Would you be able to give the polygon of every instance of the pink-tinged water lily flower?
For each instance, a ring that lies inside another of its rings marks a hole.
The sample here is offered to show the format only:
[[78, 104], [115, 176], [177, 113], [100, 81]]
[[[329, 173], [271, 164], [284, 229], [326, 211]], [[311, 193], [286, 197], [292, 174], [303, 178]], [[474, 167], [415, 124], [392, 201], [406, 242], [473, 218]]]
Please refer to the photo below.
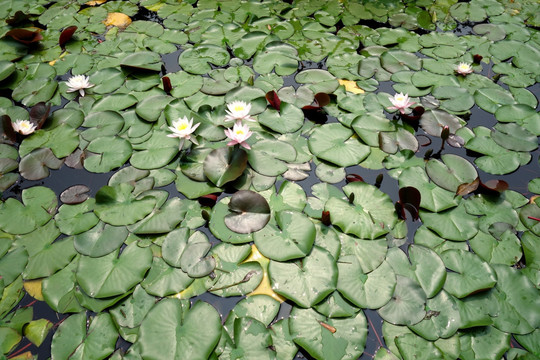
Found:
[[173, 122], [169, 129], [173, 133], [166, 136], [171, 137], [177, 137], [181, 139], [180, 148], [181, 149], [183, 145], [184, 139], [191, 140], [194, 144], [198, 145], [198, 143], [194, 137], [192, 139], [191, 134], [199, 127], [200, 123], [193, 125], [193, 119], [188, 120], [187, 117], [182, 117]]
[[393, 110], [399, 110], [401, 114], [404, 114], [406, 110], [407, 109], [416, 102], [410, 101], [408, 94], [398, 93], [400, 94], [395, 94], [394, 97], [390, 97], [389, 99], [393, 105], [394, 106], [388, 107], [388, 109]]
[[16, 121], [12, 123], [13, 130], [23, 135], [28, 135], [33, 133], [36, 129], [36, 125], [27, 120], [16, 120]]
[[251, 109], [251, 104], [243, 101], [234, 101], [227, 105], [228, 110], [226, 110], [227, 116], [226, 114], [225, 122], [232, 121], [234, 120], [238, 123], [243, 120], [252, 121], [256, 121], [250, 117], [249, 113]]
[[84, 97], [85, 93], [84, 89], [90, 88], [94, 86], [94, 84], [89, 83], [89, 77], [88, 77], [84, 75], [75, 75], [77, 76], [73, 76], [66, 81], [66, 86], [67, 84], [68, 88], [67, 92], [72, 92], [79, 91], [80, 95]]
[[250, 145], [246, 141], [252, 134], [247, 125], [243, 125], [237, 122], [233, 127], [233, 129], [226, 129], [225, 134], [231, 141], [226, 145], [230, 146], [238, 144], [243, 147], [247, 149], [251, 149]]
[[456, 72], [460, 75], [466, 76], [467, 75], [473, 72], [473, 69], [471, 65], [467, 63], [461, 62], [460, 62], [456, 70]]

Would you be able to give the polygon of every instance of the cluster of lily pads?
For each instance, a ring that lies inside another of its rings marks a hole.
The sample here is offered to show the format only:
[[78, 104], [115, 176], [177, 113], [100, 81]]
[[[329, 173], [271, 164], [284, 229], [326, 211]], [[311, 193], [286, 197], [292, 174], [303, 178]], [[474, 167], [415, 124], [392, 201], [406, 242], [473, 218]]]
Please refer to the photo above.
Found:
[[[372, 309], [383, 319], [381, 348], [367, 356], [374, 359], [534, 359], [540, 356], [540, 197], [540, 178], [529, 177], [528, 188], [519, 191], [496, 177], [528, 167], [537, 172], [540, 122], [534, 90], [540, 75], [539, 5], [534, 1], [349, 1], [327, 0], [266, 1], [86, 0], [0, 0], [0, 191], [4, 192], [0, 205], [0, 350], [8, 359], [37, 358], [24, 344], [40, 345], [52, 333], [52, 359], [294, 359], [299, 350], [317, 359], [356, 359], [363, 355], [369, 331], [364, 309]], [[36, 182], [65, 167], [111, 175], [107, 185], [95, 190], [77, 183], [58, 194]], [[34, 316], [31, 306], [19, 306], [26, 293], [67, 316], [59, 325]], [[374, 185], [362, 181], [362, 168], [380, 172], [400, 190], [397, 200], [380, 190], [380, 177]], [[241, 299], [228, 314], [220, 314], [212, 304], [197, 299], [208, 294]], [[498, 121], [492, 128], [466, 124], [481, 113]], [[277, 318], [285, 301], [292, 306], [290, 314]], [[132, 346], [117, 349], [119, 336]], [[465, 36], [455, 35], [464, 26], [471, 29]], [[144, 14], [153, 20], [134, 20]]]

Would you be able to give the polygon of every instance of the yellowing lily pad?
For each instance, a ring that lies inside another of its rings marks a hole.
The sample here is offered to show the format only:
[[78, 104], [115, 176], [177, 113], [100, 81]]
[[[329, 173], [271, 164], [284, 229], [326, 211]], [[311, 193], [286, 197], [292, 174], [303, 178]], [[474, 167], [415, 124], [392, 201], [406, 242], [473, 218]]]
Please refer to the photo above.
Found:
[[86, 1], [85, 5], [90, 6], [95, 6], [100, 5], [106, 2], [108, 0], [91, 0], [87, 2]]
[[37, 300], [41, 301], [45, 301], [42, 292], [42, 279], [34, 279], [36, 280], [32, 280], [26, 281], [24, 283], [24, 288], [28, 294]]
[[345, 90], [349, 92], [351, 92], [355, 94], [361, 94], [366, 92], [363, 89], [359, 88], [355, 81], [350, 80], [338, 79], [339, 85], [341, 85], [345, 86]]
[[119, 28], [123, 29], [130, 25], [132, 21], [130, 17], [122, 13], [115, 12], [113, 13], [109, 13], [106, 18], [107, 19], [102, 22], [107, 26], [115, 26]]
[[268, 275], [268, 265], [270, 260], [261, 254], [255, 245], [256, 244], [252, 244], [251, 247], [252, 250], [250, 255], [246, 259], [244, 262], [258, 262], [263, 269], [263, 277], [260, 283], [257, 288], [248, 294], [246, 296], [261, 295], [266, 295], [271, 297], [281, 303], [285, 301], [286, 299], [280, 295], [274, 292], [271, 286], [270, 281]]

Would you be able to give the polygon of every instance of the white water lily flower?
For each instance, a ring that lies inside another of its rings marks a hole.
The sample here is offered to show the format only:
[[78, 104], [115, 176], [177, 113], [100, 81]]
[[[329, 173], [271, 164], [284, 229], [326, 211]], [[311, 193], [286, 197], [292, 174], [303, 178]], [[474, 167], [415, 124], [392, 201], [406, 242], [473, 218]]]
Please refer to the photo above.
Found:
[[227, 105], [228, 110], [226, 110], [227, 116], [226, 114], [225, 122], [232, 121], [240, 122], [243, 120], [252, 121], [256, 121], [250, 117], [249, 113], [251, 109], [251, 104], [243, 101], [234, 101]]
[[394, 97], [390, 97], [389, 99], [393, 105], [394, 106], [388, 107], [388, 109], [393, 110], [399, 110], [401, 114], [404, 114], [407, 108], [416, 103], [412, 101], [410, 101], [408, 94], [398, 93], [400, 94], [395, 94]]
[[28, 120], [17, 120], [14, 122], [12, 122], [12, 126], [13, 130], [23, 135], [28, 135], [32, 133], [36, 130], [36, 125], [35, 125]]
[[461, 62], [460, 62], [456, 70], [457, 73], [464, 76], [473, 72], [473, 69], [471, 65], [467, 63]]
[[250, 145], [246, 141], [252, 134], [247, 125], [243, 125], [237, 122], [233, 127], [233, 129], [226, 129], [225, 134], [231, 141], [226, 145], [231, 146], [238, 144], [243, 147], [247, 149], [251, 149]]
[[[183, 117], [173, 121], [172, 126], [169, 126], [169, 130], [173, 133], [166, 136], [171, 137], [177, 137], [183, 139], [191, 140], [194, 144], [199, 145], [195, 138], [192, 138], [191, 135], [198, 127], [200, 123], [193, 125], [193, 119], [188, 120], [187, 117]], [[182, 142], [180, 148], [181, 148], [183, 144]]]
[[67, 84], [68, 88], [67, 92], [72, 92], [79, 91], [80, 95], [84, 97], [85, 93], [84, 89], [90, 88], [94, 86], [94, 84], [89, 83], [89, 77], [88, 77], [84, 75], [75, 75], [77, 76], [73, 76], [67, 81], [66, 82], [66, 86]]

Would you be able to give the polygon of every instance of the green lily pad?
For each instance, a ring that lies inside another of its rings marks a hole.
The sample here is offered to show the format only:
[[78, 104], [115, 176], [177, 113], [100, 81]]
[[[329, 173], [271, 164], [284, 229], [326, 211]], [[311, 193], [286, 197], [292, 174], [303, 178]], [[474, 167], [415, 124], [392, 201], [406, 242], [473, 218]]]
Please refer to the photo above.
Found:
[[126, 299], [110, 310], [110, 312], [116, 324], [123, 327], [134, 328], [139, 326], [148, 312], [155, 304], [155, 298], [144, 291], [144, 289], [140, 286], [136, 286], [134, 292]]
[[193, 278], [183, 271], [181, 269], [169, 266], [162, 258], [157, 257], [153, 257], [152, 264], [141, 285], [148, 294], [160, 297], [170, 296], [171, 295], [176, 294], [185, 289], [193, 282]]
[[272, 260], [283, 261], [304, 257], [309, 254], [314, 242], [316, 236], [315, 227], [309, 218], [301, 213], [294, 211], [286, 210], [275, 213], [276, 225], [270, 224], [261, 230], [254, 233], [254, 238], [255, 244], [261, 253]]
[[413, 166], [402, 170], [401, 174], [398, 179], [400, 187], [404, 187], [411, 186], [420, 191], [421, 197], [420, 206], [423, 208], [433, 212], [438, 212], [457, 206], [459, 202], [459, 197], [455, 197], [455, 194], [438, 186], [431, 182], [425, 170], [421, 167], [417, 166]]
[[206, 177], [213, 182], [216, 186], [220, 187], [229, 182], [237, 179], [244, 171], [246, 167], [248, 158], [246, 151], [236, 147], [223, 147], [211, 151], [205, 158], [203, 167]]
[[303, 258], [294, 262], [286, 263], [271, 261], [268, 268], [269, 275], [273, 291], [291, 300], [299, 306], [307, 308], [319, 302], [335, 290], [338, 275], [335, 261], [328, 251], [315, 245], [310, 254]]
[[79, 234], [94, 227], [99, 221], [98, 217], [92, 212], [95, 204], [95, 199], [90, 198], [82, 203], [74, 205], [65, 204], [60, 207], [55, 217], [56, 224], [62, 233], [69, 235]]
[[232, 334], [234, 330], [234, 323], [236, 319], [249, 317], [257, 320], [266, 326], [269, 326], [279, 311], [280, 306], [278, 301], [266, 295], [253, 295], [239, 301], [230, 312], [224, 325], [225, 330]]
[[330, 318], [345, 318], [354, 316], [359, 310], [359, 308], [355, 306], [350, 302], [345, 299], [338, 291], [335, 291], [320, 303], [314, 306], [314, 308], [317, 312], [326, 316]]
[[22, 203], [13, 198], [9, 198], [0, 204], [0, 229], [11, 234], [24, 234], [29, 233], [48, 222], [55, 211], [57, 204], [57, 198], [53, 191], [44, 187], [37, 186], [23, 190], [22, 195]]
[[344, 127], [340, 124], [335, 123], [324, 125], [314, 130], [308, 141], [309, 150], [321, 160], [325, 160], [342, 167], [356, 165], [369, 155], [369, 146], [363, 144], [354, 137], [353, 131]]
[[128, 226], [128, 230], [133, 233], [138, 234], [159, 234], [171, 231], [183, 220], [183, 215], [185, 215], [184, 205], [182, 200], [178, 198], [173, 198], [167, 200], [161, 207], [157, 207], [149, 214], [144, 218], [134, 224]]
[[112, 226], [101, 222], [92, 229], [74, 237], [74, 244], [75, 248], [80, 254], [93, 257], [98, 257], [106, 255], [120, 247], [129, 234], [125, 227]]
[[444, 189], [451, 191], [455, 193], [461, 184], [467, 184], [473, 182], [478, 177], [478, 173], [472, 164], [462, 157], [452, 154], [443, 154], [441, 156], [442, 162], [431, 158], [426, 164], [426, 172], [432, 181]]
[[230, 58], [229, 53], [224, 49], [215, 45], [207, 44], [188, 49], [186, 51], [182, 52], [178, 60], [181, 67], [186, 71], [192, 74], [200, 75], [208, 73], [211, 69], [211, 64], [218, 66], [224, 66], [229, 62]]
[[481, 169], [486, 172], [494, 174], [506, 174], [514, 171], [521, 165], [527, 164], [531, 158], [531, 154], [524, 152], [517, 152], [509, 150], [497, 144], [491, 136], [491, 131], [487, 128], [479, 126], [474, 129], [475, 136], [466, 142], [465, 147], [469, 149], [485, 155], [476, 159], [475, 164]]
[[147, 140], [141, 143], [133, 145], [133, 150], [135, 150], [130, 160], [131, 165], [139, 169], [158, 169], [168, 164], [178, 152], [178, 139], [169, 137], [165, 132], [155, 130]]
[[445, 283], [444, 288], [447, 292], [459, 298], [462, 298], [475, 292], [482, 291], [492, 288], [496, 284], [497, 280], [496, 274], [488, 264], [472, 253], [460, 250], [448, 250], [441, 253], [441, 257], [447, 268], [453, 271], [447, 274], [447, 279]]
[[269, 108], [258, 116], [259, 123], [279, 133], [289, 133], [294, 132], [300, 129], [304, 123], [304, 114], [300, 109], [293, 105], [285, 102], [281, 102], [281, 106], [279, 111], [272, 108]]
[[42, 293], [45, 300], [52, 309], [60, 313], [74, 313], [84, 310], [76, 299], [75, 294], [76, 281], [75, 276], [79, 256], [76, 256], [68, 265], [54, 274], [46, 278], [42, 282]]
[[475, 236], [478, 231], [478, 218], [467, 213], [462, 201], [458, 207], [434, 214], [420, 210], [420, 217], [422, 221], [427, 227], [435, 232], [440, 236], [450, 240], [459, 241], [465, 241]]
[[409, 52], [400, 50], [391, 50], [383, 53], [380, 58], [382, 67], [391, 73], [395, 73], [400, 71], [415, 70], [417, 71], [421, 69], [421, 59], [417, 57], [414, 53]]
[[257, 320], [250, 317], [241, 317], [236, 319], [232, 322], [231, 341], [220, 356], [222, 359], [235, 359], [240, 353], [242, 357], [258, 359], [275, 359], [275, 353], [272, 348], [272, 339], [271, 334], [264, 324]]
[[409, 256], [418, 282], [426, 294], [427, 298], [431, 298], [437, 294], [442, 288], [446, 280], [447, 275], [445, 265], [437, 253], [427, 247], [415, 245], [411, 245], [409, 248]]
[[347, 255], [339, 257], [338, 268], [339, 274], [338, 276], [337, 289], [344, 297], [355, 305], [363, 308], [376, 309], [381, 307], [387, 303], [391, 298], [396, 286], [396, 278], [392, 269], [388, 262], [382, 262], [381, 265], [374, 270], [367, 273], [363, 270], [360, 262], [357, 256], [351, 255]]
[[19, 164], [19, 170], [21, 175], [28, 180], [39, 180], [48, 177], [50, 173], [49, 169], [59, 169], [64, 162], [56, 157], [50, 149], [46, 148], [40, 148], [35, 150], [34, 150], [29, 154], [22, 158]]
[[28, 261], [28, 253], [24, 247], [16, 248], [1, 257], [0, 262], [0, 274], [2, 278], [5, 285], [10, 284], [22, 273], [26, 266]]
[[275, 140], [260, 140], [252, 145], [252, 149], [248, 153], [248, 161], [251, 168], [260, 174], [267, 176], [274, 176], [281, 175], [289, 169], [285, 162], [294, 162], [297, 155], [295, 148], [287, 142]]
[[[73, 315], [63, 321], [55, 332], [52, 340], [51, 349], [51, 356], [57, 358], [67, 358], [71, 355], [82, 358], [104, 358], [113, 353], [118, 335], [111, 317], [109, 313], [103, 313], [93, 317], [91, 322], [88, 321], [85, 313], [81, 312]], [[90, 324], [87, 329], [88, 322]]]
[[103, 111], [93, 112], [86, 117], [82, 125], [82, 126], [87, 128], [89, 128], [81, 133], [81, 137], [85, 140], [90, 142], [101, 137], [117, 135], [124, 126], [124, 119], [117, 111], [108, 111]]
[[[76, 254], [73, 244], [73, 238], [66, 238], [54, 241], [59, 235], [59, 231], [51, 221], [48, 226], [42, 227], [27, 235], [25, 240], [33, 242], [32, 246], [27, 245], [26, 247], [29, 253], [28, 263], [23, 273], [24, 279], [35, 279], [50, 276], [70, 263], [72, 259]], [[37, 237], [40, 241], [35, 241]]]
[[89, 171], [97, 173], [105, 173], [122, 166], [131, 156], [132, 152], [132, 147], [128, 141], [118, 137], [109, 136], [105, 137], [101, 137], [91, 141], [88, 145], [86, 149], [88, 153], [87, 157], [84, 162], [84, 167]]
[[111, 94], [107, 96], [102, 98], [94, 103], [92, 107], [93, 112], [113, 110], [111, 111], [118, 111], [126, 109], [137, 103], [138, 99], [134, 96], [130, 94], [120, 94]]
[[390, 132], [395, 130], [395, 126], [385, 117], [381, 114], [365, 114], [359, 116], [355, 118], [352, 124], [352, 127], [358, 136], [368, 145], [375, 147], [379, 147], [379, 141], [378, 132]]
[[443, 128], [447, 126], [451, 134], [455, 134], [457, 130], [461, 128], [462, 124], [459, 118], [456, 116], [440, 110], [434, 109], [435, 110], [426, 111], [422, 116], [419, 123], [423, 130], [430, 135], [440, 137]]
[[378, 137], [378, 145], [381, 150], [389, 154], [393, 154], [398, 151], [405, 150], [411, 150], [415, 152], [418, 150], [418, 141], [414, 135], [405, 128], [399, 125], [395, 131], [391, 132], [379, 132]]
[[141, 356], [145, 358], [161, 358], [165, 356], [169, 358], [208, 358], [219, 340], [221, 333], [221, 321], [218, 312], [209, 303], [197, 302], [189, 309], [181, 304], [180, 300], [172, 299], [165, 299], [156, 304], [150, 311], [140, 327], [138, 339], [136, 343], [140, 349]]
[[442, 360], [443, 358], [441, 351], [431, 342], [427, 341], [420, 337], [413, 334], [405, 334], [395, 338], [394, 341], [400, 353], [404, 359], [426, 359], [424, 360], [433, 359]]
[[307, 84], [306, 87], [311, 90], [313, 94], [321, 93], [325, 93], [329, 94], [334, 92], [338, 88], [339, 84], [338, 80], [330, 73], [328, 71], [320, 69], [308, 69], [298, 73], [295, 77], [296, 82], [300, 84]]
[[357, 359], [363, 352], [367, 337], [367, 322], [363, 312], [358, 312], [355, 317], [340, 319], [329, 319], [311, 309], [302, 309], [294, 307], [289, 321], [291, 334], [295, 343], [302, 347], [312, 356], [319, 359], [331, 360], [348, 359], [350, 360]]
[[121, 67], [136, 71], [140, 70], [149, 71], [161, 71], [162, 64], [160, 55], [156, 53], [152, 52], [136, 52], [131, 54], [130, 54], [121, 60], [120, 65]]
[[493, 327], [488, 326], [486, 327], [480, 327], [464, 334], [460, 338], [460, 343], [461, 349], [459, 358], [465, 360], [471, 360], [476, 358], [476, 354], [483, 354], [492, 358], [501, 358], [506, 351], [510, 348], [510, 341], [511, 335], [507, 333], [499, 331]]
[[0, 81], [4, 80], [5, 79], [11, 75], [15, 70], [15, 64], [10, 61], [2, 60], [0, 62]]
[[497, 238], [480, 230], [475, 237], [469, 240], [470, 245], [472, 250], [485, 261], [487, 261], [492, 264], [505, 264], [510, 266], [515, 264], [520, 258], [522, 254], [518, 237], [512, 232], [512, 231], [507, 230]]
[[426, 309], [428, 309], [428, 315], [421, 321], [414, 325], [409, 325], [409, 328], [427, 340], [434, 341], [440, 338], [448, 338], [454, 335], [459, 328], [463, 326], [458, 306], [457, 301], [453, 296], [442, 290], [435, 296], [427, 300], [426, 305]]
[[48, 335], [49, 331], [53, 328], [53, 323], [46, 319], [37, 319], [29, 322], [24, 331], [26, 338], [30, 340], [33, 344], [39, 347], [43, 342]]
[[119, 257], [119, 250], [116, 250], [104, 256], [95, 258], [86, 256], [81, 256], [78, 265], [76, 275], [77, 281], [83, 290], [91, 296], [97, 298], [105, 298], [120, 295], [125, 293], [141, 281], [146, 272], [150, 267], [152, 259], [151, 249], [147, 248], [141, 248], [135, 243], [127, 246]]
[[153, 95], [145, 98], [137, 103], [135, 111], [141, 118], [147, 121], [152, 122], [157, 121], [161, 114], [162, 109], [163, 109], [174, 99], [170, 96], [164, 95]]
[[211, 287], [209, 291], [219, 296], [225, 297], [243, 295], [253, 291], [260, 283], [263, 277], [263, 270], [259, 263], [250, 261], [244, 262], [251, 252], [251, 247], [248, 245], [235, 245], [222, 243], [212, 248], [210, 254], [216, 258], [216, 273], [219, 274], [217, 280]]
[[518, 151], [534, 151], [538, 146], [537, 136], [532, 134], [526, 129], [516, 124], [509, 123], [507, 124], [497, 124], [495, 125], [491, 135], [492, 139], [498, 144], [509, 150]]
[[500, 88], [482, 88], [477, 90], [474, 94], [475, 101], [478, 106], [484, 110], [491, 113], [495, 113], [498, 109], [500, 107], [504, 105], [510, 105], [515, 103], [513, 96], [508, 92]]
[[396, 286], [393, 295], [389, 302], [378, 310], [379, 315], [386, 321], [396, 325], [413, 325], [418, 323], [423, 319], [426, 314], [425, 308], [426, 296], [424, 292], [418, 283], [406, 277], [398, 275], [396, 277]]
[[495, 315], [491, 315], [494, 322], [493, 326], [502, 331], [517, 334], [527, 334], [538, 328], [540, 322], [540, 318], [536, 310], [540, 304], [537, 289], [519, 270], [502, 265], [493, 265], [492, 267], [496, 274], [497, 282], [494, 294], [497, 302], [498, 308]]
[[49, 148], [57, 158], [62, 158], [68, 156], [76, 149], [79, 144], [79, 133], [73, 128], [67, 124], [65, 125], [60, 125], [50, 130], [44, 130], [42, 129], [37, 131], [31, 136], [24, 139], [21, 144], [19, 151], [22, 158], [32, 151], [38, 148]]
[[235, 232], [229, 229], [226, 225], [224, 221], [225, 217], [230, 214], [228, 205], [231, 199], [227, 197], [228, 198], [221, 199], [214, 207], [212, 211], [209, 226], [210, 230], [214, 236], [224, 242], [236, 244], [246, 243], [253, 241], [251, 233], [244, 234]]
[[244, 234], [248, 234], [260, 230], [267, 224], [270, 219], [270, 208], [266, 200], [262, 196], [255, 192], [247, 190], [240, 190], [232, 196], [228, 205], [229, 209], [231, 212], [224, 217], [224, 223], [229, 229], [237, 233]]
[[337, 226], [344, 232], [349, 234], [353, 234], [363, 239], [374, 239], [387, 233], [392, 229], [398, 219], [391, 199], [374, 186], [361, 182], [354, 182], [342, 187], [345, 193], [349, 198], [353, 194], [354, 198], [352, 204], [332, 196], [326, 203], [325, 210], [330, 212], [330, 217], [333, 224]]
[[298, 67], [298, 51], [292, 46], [278, 41], [274, 41], [267, 44], [266, 45], [263, 51], [259, 51], [254, 57], [253, 68], [257, 73], [264, 74], [269, 74], [274, 70], [277, 75], [283, 76], [290, 75], [297, 71]]
[[58, 84], [56, 81], [51, 81], [51, 78], [47, 77], [37, 77], [39, 78], [30, 79], [23, 81], [14, 89], [12, 95], [13, 99], [28, 107], [34, 106], [40, 102], [49, 102], [57, 90]]

